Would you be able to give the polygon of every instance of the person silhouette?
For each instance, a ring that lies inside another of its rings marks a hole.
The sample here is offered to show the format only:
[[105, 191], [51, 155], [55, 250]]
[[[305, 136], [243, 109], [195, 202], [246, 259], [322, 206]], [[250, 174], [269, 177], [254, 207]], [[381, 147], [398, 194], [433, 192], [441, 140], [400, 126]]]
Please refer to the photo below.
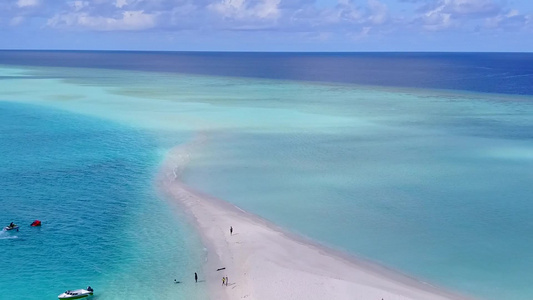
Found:
[[195, 282], [199, 281], [198, 280], [198, 276], [196, 272], [195, 273]]

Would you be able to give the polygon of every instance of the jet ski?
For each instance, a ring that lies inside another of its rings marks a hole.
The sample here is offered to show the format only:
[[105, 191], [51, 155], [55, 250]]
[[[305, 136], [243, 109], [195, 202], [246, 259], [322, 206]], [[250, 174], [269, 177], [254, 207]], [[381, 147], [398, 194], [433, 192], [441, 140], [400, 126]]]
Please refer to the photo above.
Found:
[[4, 230], [8, 231], [13, 230], [19, 231], [17, 230], [19, 230], [19, 226], [15, 224], [11, 223], [11, 224], [5, 227], [4, 226]]

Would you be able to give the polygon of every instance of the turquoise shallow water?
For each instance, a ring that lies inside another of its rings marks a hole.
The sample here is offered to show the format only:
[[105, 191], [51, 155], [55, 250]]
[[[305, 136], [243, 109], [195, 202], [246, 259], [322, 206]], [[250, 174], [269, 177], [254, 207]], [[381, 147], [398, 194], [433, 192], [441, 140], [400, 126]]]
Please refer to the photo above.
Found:
[[[0, 133], [2, 137], [0, 175], [2, 182], [0, 190], [0, 219], [4, 227], [12, 221], [20, 225], [19, 232], [0, 232], [0, 269], [4, 272], [0, 279], [0, 299], [54, 299], [66, 289], [84, 288], [90, 284], [97, 293], [94, 299], [173, 299], [183, 297], [190, 299], [206, 299], [205, 290], [194, 284], [191, 274], [200, 269], [203, 259], [203, 250], [186, 225], [169, 208], [168, 203], [158, 197], [152, 186], [153, 176], [160, 158], [153, 138], [134, 129], [105, 121], [31, 105], [0, 102]], [[41, 219], [43, 228], [32, 228], [28, 225], [35, 219]], [[185, 282], [179, 285], [172, 283], [175, 278]]]
[[[532, 299], [533, 291], [529, 281], [533, 260], [529, 254], [533, 249], [531, 211], [533, 152], [533, 110], [530, 96], [521, 97], [449, 91], [399, 89], [299, 82], [70, 68], [4, 68], [3, 73], [12, 76], [0, 81], [1, 99], [33, 103], [61, 109], [65, 117], [75, 113], [99, 118], [82, 119], [97, 127], [101, 125], [110, 136], [91, 133], [79, 147], [63, 153], [83, 153], [74, 163], [118, 157], [135, 172], [125, 181], [115, 163], [97, 174], [106, 173], [105, 184], [125, 187], [122, 211], [124, 220], [112, 218], [109, 222], [122, 230], [120, 234], [113, 233], [107, 245], [94, 252], [108, 268], [97, 276], [85, 277], [80, 281], [95, 281], [107, 291], [100, 297], [107, 300], [114, 286], [127, 286], [146, 275], [144, 268], [149, 268], [149, 283], [173, 293], [172, 287], [160, 284], [159, 272], [183, 269], [190, 273], [201, 258], [186, 225], [172, 218], [166, 203], [154, 195], [150, 182], [159, 160], [168, 148], [199, 134], [207, 136], [205, 146], [193, 154], [193, 161], [184, 174], [187, 183], [202, 191], [236, 204], [291, 230], [336, 248], [376, 261], [437, 284], [487, 299]], [[102, 145], [119, 145], [110, 153], [91, 150], [100, 136]], [[166, 220], [160, 230], [146, 230], [155, 220]], [[37, 163], [48, 162], [32, 151]], [[190, 251], [174, 253], [178, 245]], [[70, 136], [58, 135], [57, 141], [68, 140]], [[162, 267], [170, 261], [176, 265], [171, 268]], [[194, 296], [195, 290], [184, 290]], [[60, 123], [57, 128], [70, 127]]]
[[[307, 120], [293, 120], [292, 125], [300, 130], [259, 131], [247, 129], [237, 132], [218, 134], [186, 174], [186, 179], [191, 185], [234, 203], [311, 238], [396, 268], [425, 280], [486, 299], [532, 299], [533, 291], [529, 281], [533, 260], [529, 254], [533, 249], [531, 211], [533, 148], [532, 130], [533, 111], [530, 99], [504, 97], [495, 95], [406, 90], [393, 93], [326, 86], [321, 88], [314, 86], [309, 94], [298, 89], [290, 90], [284, 99], [294, 100], [302, 111], [338, 117], [338, 121], [331, 121], [316, 129], [305, 127], [308, 123], [316, 125], [320, 119], [311, 114]], [[333, 107], [327, 105], [335, 98]]]

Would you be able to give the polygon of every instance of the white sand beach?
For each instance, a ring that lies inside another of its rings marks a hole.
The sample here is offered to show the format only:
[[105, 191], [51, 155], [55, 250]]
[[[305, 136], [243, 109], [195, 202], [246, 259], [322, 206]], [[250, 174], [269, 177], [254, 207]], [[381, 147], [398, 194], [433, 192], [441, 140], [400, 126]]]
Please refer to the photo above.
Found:
[[[422, 300], [471, 299], [433, 286], [382, 266], [343, 254], [284, 231], [269, 222], [242, 210], [228, 203], [193, 190], [183, 184], [179, 179], [180, 169], [186, 165], [191, 149], [195, 147], [194, 143], [173, 149], [163, 163], [158, 183], [161, 189], [190, 216], [197, 229], [208, 252], [208, 260], [200, 277], [206, 279], [212, 299], [257, 299], [261, 300], [284, 299], [334, 299], [397, 300], [418, 299]], [[228, 276], [228, 286], [222, 286], [222, 276]], [[234, 228], [230, 235], [230, 226]]]

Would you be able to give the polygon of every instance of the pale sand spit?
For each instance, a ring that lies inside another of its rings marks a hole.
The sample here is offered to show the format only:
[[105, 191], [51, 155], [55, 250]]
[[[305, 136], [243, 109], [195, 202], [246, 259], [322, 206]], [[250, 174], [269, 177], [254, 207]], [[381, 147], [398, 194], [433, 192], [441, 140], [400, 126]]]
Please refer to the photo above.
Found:
[[[160, 175], [157, 181], [159, 188], [189, 216], [196, 227], [207, 250], [207, 260], [203, 274], [209, 289], [211, 299], [244, 299], [273, 300], [296, 299], [316, 300], [320, 299], [373, 300], [402, 300], [413, 299], [424, 300], [471, 299], [436, 287], [376, 264], [341, 253], [295, 235], [285, 232], [271, 223], [244, 211], [228, 203], [193, 190], [182, 183], [179, 177], [189, 158], [189, 152], [203, 142], [194, 142], [185, 146], [177, 147], [170, 152], [162, 165]], [[222, 286], [222, 276], [228, 276], [228, 286]], [[230, 236], [230, 226], [235, 230]], [[217, 271], [220, 267], [226, 269]]]

